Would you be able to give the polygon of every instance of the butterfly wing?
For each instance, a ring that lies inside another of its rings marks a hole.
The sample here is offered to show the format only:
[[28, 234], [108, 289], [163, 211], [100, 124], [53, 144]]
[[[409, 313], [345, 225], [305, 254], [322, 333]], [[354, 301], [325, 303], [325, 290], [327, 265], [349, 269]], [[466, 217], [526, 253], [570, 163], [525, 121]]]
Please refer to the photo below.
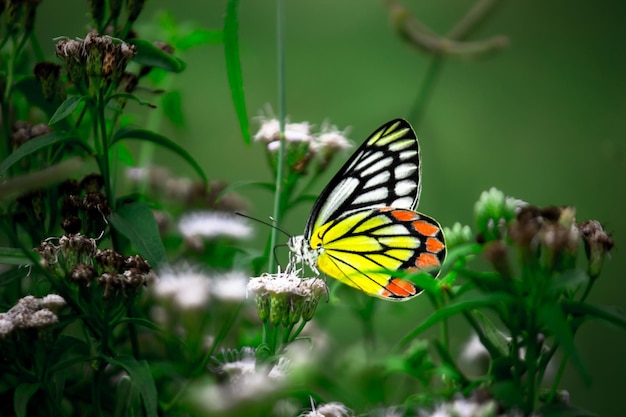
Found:
[[434, 219], [410, 210], [385, 207], [378, 209], [369, 209], [357, 211], [325, 224], [316, 231], [310, 243], [311, 247], [324, 247], [317, 259], [317, 265], [320, 270], [344, 283], [360, 290], [370, 295], [393, 301], [405, 301], [419, 294], [422, 290], [409, 281], [390, 276], [385, 270], [427, 270], [435, 277], [446, 253], [443, 233], [440, 226]]
[[304, 234], [305, 240], [310, 240], [313, 231], [330, 221], [360, 210], [388, 207], [404, 209], [413, 209], [417, 206], [421, 189], [420, 176], [420, 162], [419, 145], [415, 132], [406, 120], [396, 119], [385, 124], [376, 130], [354, 153], [320, 194], [313, 207], [305, 228]]

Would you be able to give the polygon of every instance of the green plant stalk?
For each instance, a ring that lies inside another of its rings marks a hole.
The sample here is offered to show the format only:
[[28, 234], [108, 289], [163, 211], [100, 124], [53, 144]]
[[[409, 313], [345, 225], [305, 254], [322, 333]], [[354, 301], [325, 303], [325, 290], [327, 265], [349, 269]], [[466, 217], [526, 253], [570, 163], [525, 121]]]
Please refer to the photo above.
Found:
[[[278, 115], [280, 130], [280, 144], [278, 152], [277, 167], [275, 186], [273, 217], [273, 221], [279, 224], [282, 216], [282, 203], [283, 199], [282, 195], [284, 171], [285, 145], [285, 130], [286, 108], [285, 77], [285, 59], [284, 36], [284, 0], [277, 0], [277, 38], [278, 80]], [[278, 240], [278, 229], [272, 227], [270, 237], [270, 247], [276, 247]], [[276, 273], [276, 267], [274, 258], [269, 256], [269, 273]]]
[[412, 123], [415, 128], [418, 128], [425, 113], [426, 104], [430, 99], [433, 93], [435, 85], [443, 67], [444, 58], [439, 55], [435, 55], [431, 60], [428, 67], [420, 88], [408, 116], [408, 120]]
[[535, 309], [531, 307], [528, 318], [529, 326], [528, 324], [529, 330], [527, 336], [528, 337], [527, 341], [528, 347], [526, 350], [526, 354], [524, 359], [526, 363], [527, 373], [527, 396], [526, 413], [529, 415], [535, 408], [539, 391], [535, 389], [540, 382], [537, 379], [537, 347], [537, 339], [538, 335], [536, 329], [536, 320]]

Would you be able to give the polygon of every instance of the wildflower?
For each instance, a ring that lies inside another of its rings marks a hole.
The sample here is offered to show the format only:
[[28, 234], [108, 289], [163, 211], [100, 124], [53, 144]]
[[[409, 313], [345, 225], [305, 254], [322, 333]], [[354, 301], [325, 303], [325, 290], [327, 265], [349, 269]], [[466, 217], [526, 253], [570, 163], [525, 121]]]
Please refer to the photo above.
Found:
[[241, 406], [246, 403], [265, 399], [270, 395], [280, 390], [285, 384], [287, 375], [284, 361], [279, 361], [277, 365], [269, 365], [256, 362], [256, 350], [251, 347], [245, 347], [240, 350], [227, 350], [222, 353], [222, 360], [213, 357], [213, 363], [210, 367], [213, 371], [226, 377], [224, 384], [206, 386], [199, 390], [197, 394], [199, 405], [209, 411], [222, 411]]
[[48, 295], [42, 299], [29, 295], [19, 300], [8, 312], [4, 313], [0, 316], [0, 334], [5, 336], [16, 328], [26, 329], [27, 328], [46, 328], [58, 322], [58, 318], [54, 311], [56, 311], [66, 303], [59, 295]]
[[331, 125], [325, 121], [322, 125], [320, 133], [315, 138], [311, 145], [311, 151], [319, 156], [319, 165], [318, 170], [323, 170], [331, 161], [333, 157], [338, 151], [350, 148], [354, 145], [351, 142], [346, 136], [349, 129], [345, 129], [344, 131], [340, 131], [335, 125]]
[[422, 417], [495, 417], [497, 415], [497, 405], [494, 400], [480, 401], [473, 399], [458, 398], [450, 402], [439, 404], [432, 412], [424, 410], [420, 410], [419, 415]]
[[610, 235], [605, 232], [600, 222], [594, 220], [590, 220], [580, 224], [580, 230], [585, 248], [586, 255], [589, 261], [588, 270], [589, 276], [593, 279], [597, 278], [601, 272], [604, 261], [606, 255], [608, 255], [614, 244], [613, 240]]
[[264, 273], [259, 277], [251, 278], [248, 284], [248, 290], [254, 293], [257, 304], [258, 314], [262, 321], [269, 320], [274, 325], [281, 323], [285, 325], [293, 324], [302, 318], [305, 321], [309, 321], [313, 316], [320, 298], [328, 291], [325, 282], [316, 278], [302, 279], [298, 276], [300, 270], [293, 270], [289, 272], [279, 272], [275, 274]]
[[5, 337], [12, 332], [15, 326], [14, 325], [10, 318], [11, 317], [8, 317], [6, 313], [0, 313], [0, 339], [1, 339]]
[[183, 310], [194, 310], [204, 307], [208, 304], [210, 297], [211, 281], [209, 276], [190, 267], [186, 266], [175, 270], [170, 268], [159, 271], [158, 278], [153, 287], [154, 294], [159, 298], [170, 300], [176, 305]]
[[301, 413], [298, 417], [346, 417], [354, 415], [351, 410], [343, 404], [338, 402], [331, 402], [319, 405], [315, 407], [311, 399], [311, 403], [312, 410], [310, 411]]
[[472, 240], [472, 235], [470, 227], [466, 225], [462, 225], [457, 222], [451, 227], [453, 228], [444, 227], [444, 232], [446, 244], [449, 251], [452, 248], [460, 246], [463, 244], [470, 243]]
[[251, 227], [243, 217], [228, 213], [212, 211], [200, 211], [183, 215], [179, 221], [178, 228], [183, 237], [191, 241], [196, 238], [200, 237], [209, 240], [224, 237], [236, 239], [245, 239], [251, 237], [252, 231]]
[[501, 237], [501, 227], [507, 224], [514, 219], [520, 208], [527, 204], [522, 201], [505, 196], [504, 193], [492, 186], [491, 189], [482, 193], [474, 208], [475, 216], [478, 230], [484, 239], [491, 240]]
[[244, 273], [240, 271], [230, 271], [222, 274], [218, 274], [212, 278], [212, 295], [221, 300], [228, 301], [237, 301], [242, 300], [246, 297], [247, 289], [248, 276]]
[[[314, 136], [311, 133], [311, 125], [307, 122], [303, 122], [299, 123], [285, 123], [284, 139], [289, 142], [301, 142], [310, 143], [314, 140]], [[279, 141], [280, 137], [280, 123], [276, 118], [268, 119], [261, 117], [261, 126], [254, 137], [254, 141], [261, 141], [267, 143], [270, 151], [269, 144]]]

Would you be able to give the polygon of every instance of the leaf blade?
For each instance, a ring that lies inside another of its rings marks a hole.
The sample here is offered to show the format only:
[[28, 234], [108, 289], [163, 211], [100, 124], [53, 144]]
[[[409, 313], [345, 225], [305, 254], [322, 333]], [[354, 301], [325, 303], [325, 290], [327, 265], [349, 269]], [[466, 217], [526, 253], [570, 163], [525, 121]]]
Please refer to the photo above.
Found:
[[228, 0], [227, 7], [224, 23], [224, 30], [223, 37], [227, 74], [233, 102], [245, 144], [250, 144], [251, 140], [243, 87], [243, 82], [240, 59], [238, 33], [238, 28], [239, 24], [238, 17], [238, 12], [239, 0]]

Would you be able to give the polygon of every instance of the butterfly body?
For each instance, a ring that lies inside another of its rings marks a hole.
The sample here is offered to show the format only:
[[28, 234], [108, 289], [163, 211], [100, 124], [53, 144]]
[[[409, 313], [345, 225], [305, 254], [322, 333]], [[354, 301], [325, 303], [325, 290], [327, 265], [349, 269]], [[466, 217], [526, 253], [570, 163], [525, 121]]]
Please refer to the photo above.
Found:
[[427, 270], [434, 272], [441, 264], [445, 256], [445, 240], [440, 226], [435, 220], [413, 210], [417, 206], [421, 189], [419, 145], [415, 134], [409, 123], [401, 119], [396, 119], [382, 126], [370, 136], [352, 156], [322, 192], [314, 205], [303, 235], [292, 237], [288, 244], [296, 260], [308, 264], [315, 273], [321, 272], [370, 295], [393, 301], [405, 301], [418, 294], [421, 290], [409, 281], [391, 276], [389, 271], [405, 271]]

